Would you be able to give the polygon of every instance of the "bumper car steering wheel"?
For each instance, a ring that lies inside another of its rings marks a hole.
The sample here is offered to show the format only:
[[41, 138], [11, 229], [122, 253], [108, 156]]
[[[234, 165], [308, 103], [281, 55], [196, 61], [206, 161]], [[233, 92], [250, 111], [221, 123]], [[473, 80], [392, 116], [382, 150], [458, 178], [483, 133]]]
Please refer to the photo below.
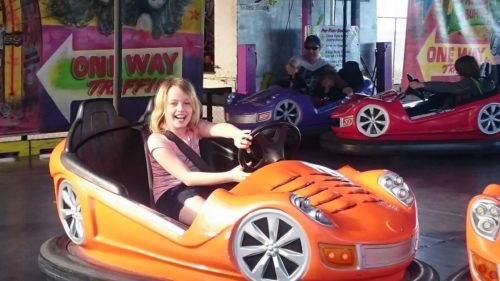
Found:
[[283, 121], [278, 121], [262, 125], [256, 128], [251, 132], [252, 140], [251, 151], [249, 152], [243, 149], [238, 150], [238, 160], [244, 171], [251, 172], [256, 170], [268, 164], [287, 159], [290, 159], [300, 146], [301, 136], [299, 129], [291, 123]]
[[[423, 91], [423, 89], [412, 89], [409, 87], [399, 96], [401, 100], [405, 98], [409, 95], [413, 95], [424, 101], [426, 100], [425, 95]], [[410, 74], [406, 74], [407, 78], [409, 82], [417, 81], [418, 82], [419, 80], [415, 78]]]

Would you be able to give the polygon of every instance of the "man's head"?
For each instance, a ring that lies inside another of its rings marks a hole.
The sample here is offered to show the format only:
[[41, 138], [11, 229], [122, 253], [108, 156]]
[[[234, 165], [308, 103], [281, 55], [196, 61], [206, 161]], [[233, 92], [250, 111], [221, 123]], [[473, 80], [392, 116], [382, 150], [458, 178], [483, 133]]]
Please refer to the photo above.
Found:
[[321, 46], [321, 40], [315, 35], [311, 35], [307, 36], [304, 42], [304, 56], [307, 61], [312, 64], [316, 62], [320, 56], [319, 53]]

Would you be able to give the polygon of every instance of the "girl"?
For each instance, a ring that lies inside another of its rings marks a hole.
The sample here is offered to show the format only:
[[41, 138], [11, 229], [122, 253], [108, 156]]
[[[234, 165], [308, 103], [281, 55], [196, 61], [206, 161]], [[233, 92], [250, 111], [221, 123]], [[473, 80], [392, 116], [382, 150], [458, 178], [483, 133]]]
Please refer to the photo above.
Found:
[[159, 87], [154, 100], [154, 107], [151, 114], [150, 127], [151, 134], [147, 142], [150, 153], [151, 165], [153, 177], [153, 193], [157, 210], [188, 225], [193, 221], [196, 215], [201, 209], [205, 200], [214, 189], [213, 185], [234, 182], [242, 182], [249, 174], [245, 172], [238, 166], [227, 172], [201, 172], [195, 166], [178, 148], [175, 143], [169, 140], [164, 134], [167, 130], [172, 132], [199, 154], [199, 139], [205, 137], [219, 137], [232, 138], [236, 147], [247, 150], [251, 144], [250, 130], [241, 130], [228, 123], [214, 124], [204, 120], [200, 120], [201, 105], [196, 95], [193, 85], [187, 80], [180, 78], [167, 78]]
[[421, 103], [414, 107], [406, 110], [410, 116], [414, 116], [426, 113], [433, 109], [450, 109], [456, 106], [467, 102], [481, 96], [483, 93], [482, 86], [480, 81], [480, 69], [477, 61], [473, 56], [465, 55], [456, 60], [454, 66], [457, 73], [460, 77], [460, 80], [455, 82], [439, 81], [435, 81], [421, 82], [417, 80], [411, 81], [409, 84], [409, 88], [413, 90], [422, 89], [427, 92], [434, 93], [434, 95], [431, 95], [425, 103]]

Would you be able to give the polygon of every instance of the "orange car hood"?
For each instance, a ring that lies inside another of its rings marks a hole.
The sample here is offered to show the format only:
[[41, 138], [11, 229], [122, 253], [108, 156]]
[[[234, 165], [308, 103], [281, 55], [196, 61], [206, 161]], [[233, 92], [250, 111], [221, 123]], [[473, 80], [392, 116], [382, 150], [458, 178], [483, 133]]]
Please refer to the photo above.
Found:
[[[308, 197], [313, 206], [320, 208], [336, 224], [335, 231], [354, 241], [398, 241], [401, 237], [415, 232], [417, 227], [415, 212], [415, 208], [406, 208], [390, 202], [367, 188], [362, 187], [352, 181], [355, 177], [363, 177], [363, 173], [353, 173], [354, 169], [345, 169], [350, 175], [349, 179], [341, 173], [336, 176], [322, 172], [303, 162], [297, 161], [282, 161], [264, 167], [256, 171], [244, 181], [235, 186], [230, 192], [223, 190], [217, 190], [210, 196], [205, 204], [203, 212], [198, 216], [184, 236], [183, 242], [197, 244], [208, 238], [219, 234], [222, 230], [232, 226], [246, 214], [253, 210], [261, 208], [287, 208], [294, 209], [290, 203], [290, 193]], [[372, 171], [371, 176], [376, 176], [382, 173]]]

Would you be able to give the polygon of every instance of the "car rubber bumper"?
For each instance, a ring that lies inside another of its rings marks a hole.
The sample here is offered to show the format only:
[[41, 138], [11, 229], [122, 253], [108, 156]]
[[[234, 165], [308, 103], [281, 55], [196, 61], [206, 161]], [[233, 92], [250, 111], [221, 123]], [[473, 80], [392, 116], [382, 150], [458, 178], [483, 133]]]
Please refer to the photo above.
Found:
[[115, 271], [109, 268], [104, 268], [87, 262], [72, 254], [68, 249], [71, 242], [65, 235], [58, 237], [54, 237], [44, 242], [40, 248], [40, 252], [38, 258], [38, 265], [41, 272], [46, 276], [46, 280], [59, 281], [84, 281], [91, 280], [100, 281], [109, 280], [132, 281], [142, 281], [146, 280], [155, 281], [159, 281], [159, 279], [149, 278], [142, 276], [129, 273]]
[[469, 153], [477, 153], [483, 151], [486, 153], [500, 153], [500, 139], [476, 140], [452, 141], [423, 141], [419, 142], [397, 141], [373, 141], [355, 140], [341, 139], [335, 136], [331, 130], [321, 135], [320, 144], [322, 148], [330, 152], [342, 154], [357, 155], [376, 155], [399, 154], [420, 154], [424, 153], [433, 154], [446, 154]]
[[[109, 280], [132, 281], [158, 281], [159, 279], [131, 274], [114, 270], [108, 267], [99, 266], [82, 260], [68, 251], [71, 241], [65, 236], [51, 238], [42, 244], [38, 260], [39, 269], [47, 278], [47, 280], [68, 281], [76, 281], [91, 280], [100, 281]], [[406, 281], [439, 281], [439, 276], [433, 267], [425, 263], [415, 259], [407, 268], [403, 280]], [[164, 281], [169, 279], [160, 279]]]

